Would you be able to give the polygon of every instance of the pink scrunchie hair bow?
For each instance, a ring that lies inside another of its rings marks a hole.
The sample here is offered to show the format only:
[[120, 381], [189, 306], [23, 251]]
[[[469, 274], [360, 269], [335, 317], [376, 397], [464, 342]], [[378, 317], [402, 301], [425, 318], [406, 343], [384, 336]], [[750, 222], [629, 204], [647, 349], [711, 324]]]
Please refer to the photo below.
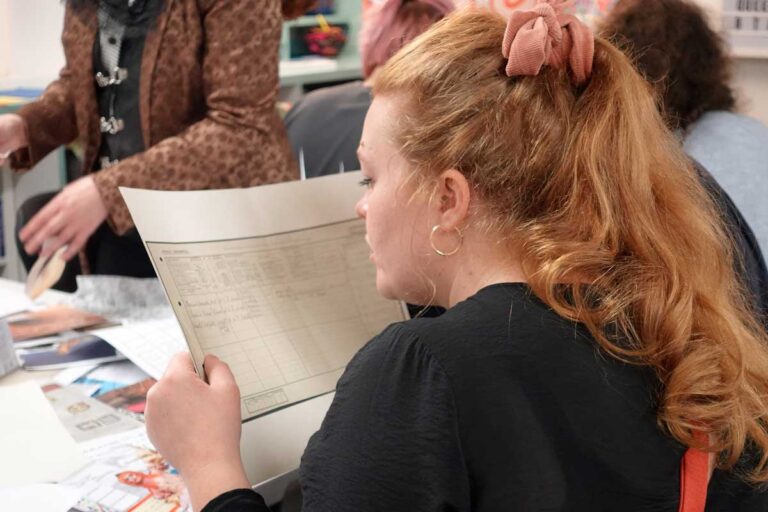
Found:
[[567, 4], [560, 0], [540, 0], [531, 11], [514, 11], [510, 17], [506, 29], [502, 49], [504, 57], [508, 59], [506, 70], [507, 76], [536, 76], [544, 65], [560, 68], [566, 65], [570, 67], [575, 85], [582, 85], [591, 75], [594, 52], [594, 36], [591, 30], [575, 16], [558, 12]]

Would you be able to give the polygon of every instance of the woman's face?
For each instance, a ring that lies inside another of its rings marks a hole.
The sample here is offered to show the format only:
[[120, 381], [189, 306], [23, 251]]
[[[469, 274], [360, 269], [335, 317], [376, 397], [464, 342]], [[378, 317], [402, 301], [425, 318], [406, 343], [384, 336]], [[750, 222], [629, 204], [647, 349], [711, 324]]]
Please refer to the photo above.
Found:
[[420, 192], [414, 195], [413, 186], [405, 181], [410, 171], [408, 165], [393, 140], [394, 124], [400, 115], [397, 101], [387, 97], [376, 97], [367, 114], [358, 152], [366, 190], [356, 207], [357, 214], [366, 221], [366, 240], [371, 251], [370, 257], [377, 269], [377, 289], [383, 297], [424, 304], [431, 300], [431, 288], [425, 274], [426, 262], [429, 252], [427, 227], [429, 223], [427, 201]]

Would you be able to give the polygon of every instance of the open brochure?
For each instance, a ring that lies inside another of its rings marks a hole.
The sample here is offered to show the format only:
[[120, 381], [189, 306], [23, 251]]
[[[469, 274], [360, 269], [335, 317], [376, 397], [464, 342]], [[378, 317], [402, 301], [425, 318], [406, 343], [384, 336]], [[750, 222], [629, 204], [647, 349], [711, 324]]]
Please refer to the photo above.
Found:
[[154, 448], [142, 428], [97, 438], [81, 443], [89, 464], [63, 481], [70, 488], [78, 489], [81, 498], [69, 512], [186, 512], [191, 510], [188, 494], [180, 476]]
[[180, 324], [199, 374], [203, 376], [202, 365], [204, 355], [211, 352], [229, 364], [240, 387], [242, 417], [244, 421], [331, 391], [354, 353], [389, 324], [407, 318], [401, 303], [381, 299], [375, 288], [375, 268], [369, 261], [364, 222], [356, 217], [354, 206], [360, 196], [359, 172], [246, 189], [182, 192], [121, 190]]

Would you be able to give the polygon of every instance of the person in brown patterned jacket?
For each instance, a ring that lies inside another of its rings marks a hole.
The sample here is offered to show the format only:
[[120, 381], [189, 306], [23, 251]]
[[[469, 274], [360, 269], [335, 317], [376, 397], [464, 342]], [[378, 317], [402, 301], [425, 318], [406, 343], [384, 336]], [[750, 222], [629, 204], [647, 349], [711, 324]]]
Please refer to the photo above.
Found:
[[17, 113], [0, 116], [0, 165], [7, 158], [14, 170], [30, 169], [47, 154], [61, 145], [79, 140], [84, 148], [81, 177], [68, 184], [58, 193], [36, 198], [21, 208], [20, 219], [26, 224], [18, 232], [20, 251], [29, 269], [36, 256], [47, 257], [66, 244], [65, 260], [81, 255], [68, 264], [69, 283], [63, 281], [60, 288], [73, 288], [75, 273], [115, 274], [142, 277], [155, 275], [119, 191], [120, 186], [168, 190], [212, 189], [250, 186], [296, 179], [297, 173], [282, 123], [275, 110], [278, 87], [278, 51], [283, 17], [294, 17], [308, 10], [315, 0], [67, 0], [62, 41], [67, 62], [58, 80], [49, 85], [40, 99], [21, 108]]

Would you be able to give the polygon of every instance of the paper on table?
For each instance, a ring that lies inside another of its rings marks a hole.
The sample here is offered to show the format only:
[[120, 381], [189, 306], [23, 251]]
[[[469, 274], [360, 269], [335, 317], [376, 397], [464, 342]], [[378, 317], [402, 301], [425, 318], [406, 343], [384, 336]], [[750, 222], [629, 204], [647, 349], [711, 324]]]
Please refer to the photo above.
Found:
[[38, 386], [30, 381], [20, 384], [9, 386], [0, 386], [0, 452], [2, 459], [0, 466], [0, 486], [7, 486], [59, 481], [81, 467], [85, 462], [82, 451], [60, 422], [53, 409]]
[[19, 367], [19, 362], [15, 352], [13, 339], [6, 321], [0, 318], [0, 377], [4, 376]]
[[190, 509], [188, 495], [180, 476], [154, 448], [148, 438], [145, 429], [138, 429], [108, 436], [82, 443], [89, 465], [66, 479], [64, 483], [80, 489], [82, 498], [72, 510], [76, 512], [109, 511], [186, 512]]
[[79, 500], [81, 496], [81, 491], [73, 487], [56, 484], [31, 484], [4, 488], [0, 488], [0, 502], [3, 506], [3, 510], [14, 511], [53, 512], [68, 512]]
[[173, 355], [182, 351], [187, 351], [187, 346], [182, 332], [175, 317], [170, 317], [165, 319], [157, 320], [136, 321], [120, 326], [94, 331], [93, 333], [110, 343], [133, 363], [150, 376], [159, 380], [164, 372]]
[[401, 304], [381, 298], [375, 288], [375, 268], [369, 261], [363, 221], [357, 218], [354, 207], [360, 195], [359, 174], [354, 172], [321, 178], [245, 189], [180, 192], [121, 190], [177, 316], [199, 374], [203, 376], [202, 363], [205, 354], [213, 353], [229, 364], [240, 387], [242, 419], [247, 419], [333, 390], [348, 361], [361, 346], [391, 323], [405, 319]]
[[107, 320], [103, 317], [86, 311], [76, 309], [65, 305], [58, 304], [42, 309], [8, 317], [9, 326], [14, 340], [22, 341], [40, 337], [49, 336], [76, 329], [82, 329], [90, 327], [94, 327], [105, 324]]
[[137, 429], [145, 427], [141, 422], [97, 400], [82, 395], [76, 390], [67, 387], [54, 389], [46, 392], [46, 396], [54, 408], [60, 420], [67, 430], [78, 443], [92, 440], [97, 438]]
[[70, 384], [66, 386], [66, 387], [84, 397], [91, 397], [100, 391], [102, 386], [95, 384]]
[[145, 380], [149, 375], [131, 361], [123, 361], [101, 365], [92, 371], [88, 373], [88, 378], [95, 380], [120, 383], [126, 386]]
[[33, 305], [32, 301], [28, 298], [24, 292], [23, 287], [20, 286], [14, 289], [4, 286], [0, 295], [0, 318], [23, 311], [31, 309]]
[[87, 374], [91, 371], [96, 368], [97, 365], [92, 365], [88, 366], [79, 366], [63, 370], [56, 374], [53, 380], [54, 383], [60, 386], [67, 386], [72, 384], [81, 377]]

